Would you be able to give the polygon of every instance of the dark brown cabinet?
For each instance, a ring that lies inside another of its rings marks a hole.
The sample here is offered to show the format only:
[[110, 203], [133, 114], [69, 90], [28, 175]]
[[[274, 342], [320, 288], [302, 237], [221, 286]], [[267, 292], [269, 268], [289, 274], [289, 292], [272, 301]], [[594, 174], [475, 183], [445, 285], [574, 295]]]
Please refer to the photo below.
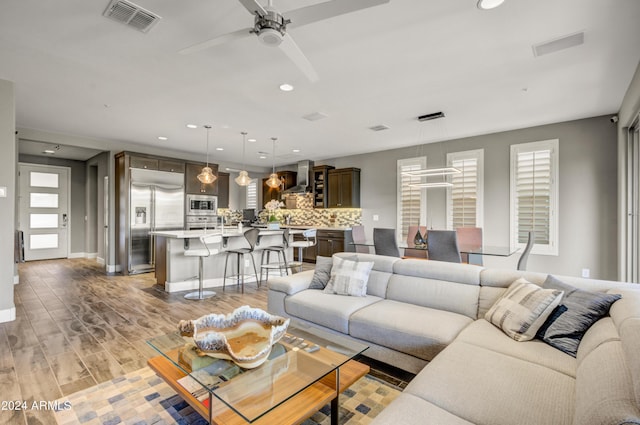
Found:
[[345, 251], [345, 238], [346, 231], [334, 230], [318, 230], [317, 235], [317, 255], [327, 257], [331, 257], [335, 253]]
[[[310, 247], [303, 248], [303, 262], [316, 263], [316, 257], [318, 254], [318, 249], [317, 244]], [[306, 241], [303, 235], [299, 234], [293, 235], [294, 241]], [[295, 260], [298, 261], [298, 248], [294, 248], [294, 254]]]
[[[187, 163], [186, 166], [185, 180], [186, 192], [188, 194], [195, 194], [218, 195], [218, 179], [210, 184], [204, 184], [199, 181], [197, 177], [201, 172], [203, 167], [207, 165], [204, 163]], [[209, 164], [209, 166], [212, 170], [214, 175], [218, 174], [218, 164]]]
[[154, 170], [158, 170], [159, 162], [158, 158], [153, 158], [134, 156], [129, 156], [129, 166], [132, 168], [136, 168]]
[[229, 208], [229, 193], [230, 175], [229, 173], [219, 172], [218, 175], [217, 186], [218, 184], [218, 208]]
[[278, 188], [272, 188], [267, 185], [266, 182], [269, 178], [263, 178], [262, 181], [263, 195], [263, 199], [262, 203], [263, 205], [273, 199], [277, 200], [281, 200], [281, 192], [287, 189], [296, 185], [297, 172], [293, 171], [281, 171], [277, 173], [278, 177], [283, 181], [283, 185]]
[[158, 170], [161, 171], [173, 172], [180, 173], [184, 173], [185, 169], [185, 163], [182, 161], [158, 159]]
[[327, 208], [360, 208], [360, 169], [356, 168], [345, 168], [343, 169], [334, 169], [328, 171], [328, 199]]
[[314, 208], [328, 208], [328, 171], [334, 169], [334, 167], [326, 165], [313, 167], [312, 179], [313, 191], [313, 204]]

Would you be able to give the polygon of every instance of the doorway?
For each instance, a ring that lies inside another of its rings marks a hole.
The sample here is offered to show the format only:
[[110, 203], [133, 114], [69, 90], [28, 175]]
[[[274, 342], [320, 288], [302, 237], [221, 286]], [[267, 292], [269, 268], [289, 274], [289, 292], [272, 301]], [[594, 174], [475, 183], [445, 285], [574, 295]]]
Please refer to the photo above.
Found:
[[24, 261], [62, 258], [67, 258], [69, 254], [69, 200], [70, 168], [64, 167], [19, 163], [19, 215], [18, 229], [23, 232], [24, 242]]

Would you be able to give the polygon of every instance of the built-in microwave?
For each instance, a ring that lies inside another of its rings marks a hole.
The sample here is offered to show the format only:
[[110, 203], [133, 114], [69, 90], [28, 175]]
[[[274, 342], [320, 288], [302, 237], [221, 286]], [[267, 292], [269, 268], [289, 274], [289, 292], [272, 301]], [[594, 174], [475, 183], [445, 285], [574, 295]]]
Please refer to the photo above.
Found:
[[204, 215], [207, 216], [213, 216], [217, 215], [217, 210], [218, 200], [217, 196], [207, 195], [201, 195], [187, 194], [186, 203], [186, 215], [189, 216], [197, 215], [200, 216]]

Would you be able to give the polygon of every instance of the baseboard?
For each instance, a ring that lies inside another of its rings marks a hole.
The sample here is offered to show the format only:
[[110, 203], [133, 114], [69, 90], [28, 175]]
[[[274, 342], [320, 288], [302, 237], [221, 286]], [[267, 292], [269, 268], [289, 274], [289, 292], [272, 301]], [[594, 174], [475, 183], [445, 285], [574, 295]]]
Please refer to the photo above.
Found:
[[13, 321], [16, 319], [16, 314], [15, 307], [11, 307], [11, 308], [3, 310], [0, 310], [0, 323], [8, 322]]
[[81, 258], [85, 258], [85, 255], [87, 255], [83, 252], [77, 252], [75, 253], [70, 253], [68, 257], [70, 259]]
[[19, 275], [14, 275], [14, 285], [19, 284]]
[[[191, 290], [198, 290], [199, 286], [199, 282], [197, 278], [190, 280], [171, 282], [165, 282], [165, 291], [170, 293], [175, 292]], [[215, 278], [205, 279], [203, 282], [203, 288], [209, 289], [214, 288], [223, 288], [223, 278]], [[255, 283], [255, 278], [252, 276], [245, 276], [245, 284]], [[227, 278], [227, 286], [237, 285], [235, 279]]]
[[100, 257], [96, 257], [96, 262], [102, 265], [105, 265], [106, 264], [105, 259]]
[[119, 272], [121, 271], [121, 267], [117, 265], [106, 265], [106, 271], [109, 273], [114, 273]]
[[90, 259], [97, 258], [97, 252], [93, 252], [95, 253], [85, 253], [85, 258]]

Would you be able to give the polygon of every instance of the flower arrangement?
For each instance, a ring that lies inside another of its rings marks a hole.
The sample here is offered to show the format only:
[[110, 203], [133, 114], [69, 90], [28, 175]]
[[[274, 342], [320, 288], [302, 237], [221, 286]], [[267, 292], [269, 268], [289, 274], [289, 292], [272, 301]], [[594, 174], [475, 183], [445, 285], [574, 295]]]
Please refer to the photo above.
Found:
[[269, 212], [269, 217], [268, 221], [271, 222], [277, 222], [278, 220], [275, 214], [275, 211], [284, 206], [284, 203], [274, 199], [266, 203], [264, 206]]

